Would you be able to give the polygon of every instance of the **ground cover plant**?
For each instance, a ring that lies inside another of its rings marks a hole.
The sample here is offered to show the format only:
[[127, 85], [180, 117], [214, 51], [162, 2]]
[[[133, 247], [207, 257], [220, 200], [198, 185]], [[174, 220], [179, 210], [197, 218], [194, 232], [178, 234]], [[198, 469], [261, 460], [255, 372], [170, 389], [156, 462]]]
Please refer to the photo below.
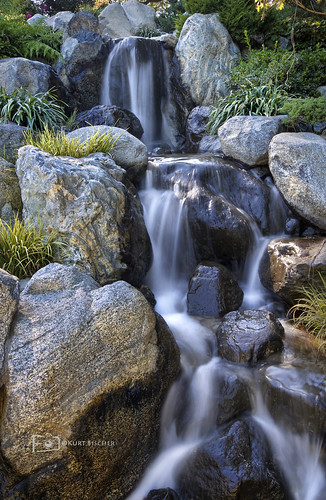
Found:
[[64, 130], [57, 131], [45, 126], [43, 131], [37, 134], [33, 134], [30, 130], [26, 133], [25, 138], [26, 144], [34, 146], [54, 156], [68, 156], [78, 158], [84, 157], [96, 152], [101, 152], [109, 155], [120, 136], [119, 135], [106, 132], [101, 134], [97, 131], [94, 133], [90, 133], [88, 137], [83, 142], [78, 138], [68, 138]]

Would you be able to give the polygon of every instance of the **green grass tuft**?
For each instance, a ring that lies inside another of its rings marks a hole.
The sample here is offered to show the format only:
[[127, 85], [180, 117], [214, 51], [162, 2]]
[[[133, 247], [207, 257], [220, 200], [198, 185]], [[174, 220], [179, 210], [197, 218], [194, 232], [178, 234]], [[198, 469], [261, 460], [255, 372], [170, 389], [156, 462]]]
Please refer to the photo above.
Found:
[[113, 148], [120, 136], [121, 135], [112, 134], [107, 132], [100, 134], [99, 131], [89, 135], [86, 140], [82, 141], [78, 138], [68, 138], [63, 130], [59, 131], [52, 130], [45, 126], [44, 131], [39, 133], [36, 135], [29, 131], [25, 134], [26, 144], [34, 146], [54, 156], [66, 156], [78, 158], [85, 157], [93, 153], [98, 152], [109, 154]]
[[54, 253], [56, 249], [64, 246], [64, 243], [58, 240], [58, 235], [54, 230], [49, 234], [45, 233], [41, 224], [39, 224], [35, 227], [20, 221], [17, 215], [12, 226], [0, 219], [0, 267], [10, 273], [21, 279], [32, 276], [35, 272], [50, 263], [54, 261]]
[[292, 316], [293, 323], [296, 327], [300, 327], [317, 337], [321, 342], [320, 347], [324, 350], [326, 347], [326, 277], [319, 273], [318, 273], [320, 281], [318, 284], [314, 283], [311, 283], [301, 288], [300, 293], [301, 297], [295, 305], [291, 307], [288, 314]]

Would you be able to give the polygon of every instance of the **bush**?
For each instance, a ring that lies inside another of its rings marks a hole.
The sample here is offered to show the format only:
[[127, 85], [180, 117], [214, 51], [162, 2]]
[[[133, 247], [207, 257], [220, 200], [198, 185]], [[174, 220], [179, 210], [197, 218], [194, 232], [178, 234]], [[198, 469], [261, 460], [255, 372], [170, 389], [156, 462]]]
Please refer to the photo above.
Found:
[[68, 156], [78, 158], [84, 157], [96, 152], [102, 152], [108, 154], [111, 152], [120, 135], [116, 135], [108, 133], [99, 134], [99, 130], [95, 134], [90, 134], [86, 140], [82, 141], [78, 138], [68, 138], [63, 130], [57, 132], [45, 126], [44, 131], [36, 135], [29, 131], [25, 134], [26, 138], [26, 144], [34, 146], [54, 156]]
[[52, 29], [41, 23], [30, 25], [21, 18], [17, 17], [8, 19], [0, 15], [0, 59], [14, 57], [23, 57], [29, 59], [36, 59], [50, 64], [57, 61], [60, 56], [61, 58], [60, 49], [62, 38], [62, 32], [58, 31], [53, 32]]
[[12, 227], [0, 219], [0, 267], [21, 279], [32, 276], [35, 272], [53, 261], [55, 250], [65, 245], [58, 240], [57, 233], [54, 231], [46, 235], [41, 224], [36, 227], [25, 223], [16, 216]]
[[185, 9], [182, 0], [170, 0], [168, 6], [161, 11], [157, 12], [157, 24], [159, 28], [164, 32], [171, 33], [175, 30], [175, 20], [178, 16], [178, 15], [183, 13]]
[[280, 111], [280, 113], [289, 115], [289, 119], [284, 119], [283, 122], [286, 126], [296, 129], [296, 126], [301, 122], [314, 124], [320, 122], [326, 122], [326, 97], [317, 97], [319, 98], [292, 99], [286, 102]]
[[12, 93], [8, 93], [4, 88], [0, 87], [0, 121], [11, 121], [19, 125], [26, 126], [32, 130], [42, 130], [44, 126], [53, 127], [57, 127], [60, 122], [66, 120], [66, 116], [60, 102], [56, 100], [52, 90], [34, 95], [28, 90], [23, 88], [15, 89]]
[[286, 50], [280, 49], [277, 45], [272, 49], [264, 47], [259, 50], [254, 50], [250, 49], [248, 56], [240, 61], [231, 72], [229, 84], [231, 88], [235, 86], [247, 85], [249, 80], [250, 85], [264, 85], [268, 84], [277, 86], [282, 85], [290, 94], [306, 96], [315, 95], [317, 87], [325, 83], [326, 63], [326, 50], [317, 45], [314, 49], [306, 49], [296, 53]]
[[136, 36], [148, 38], [159, 36], [162, 34], [158, 29], [152, 29], [148, 27], [142, 27], [138, 29], [136, 33]]
[[216, 134], [219, 127], [227, 120], [235, 116], [251, 115], [258, 116], [268, 116], [277, 115], [281, 107], [289, 96], [282, 87], [276, 87], [272, 85], [265, 85], [257, 86], [251, 85], [250, 87], [244, 86], [237, 90], [231, 91], [230, 95], [218, 100], [217, 105], [211, 108], [207, 129], [210, 134]]
[[322, 341], [321, 347], [325, 349], [326, 343], [326, 278], [319, 273], [320, 284], [311, 283], [303, 288], [299, 292], [302, 296], [294, 306], [289, 311], [289, 315], [292, 315], [292, 319], [295, 325], [295, 326], [304, 328], [307, 331], [315, 336]]

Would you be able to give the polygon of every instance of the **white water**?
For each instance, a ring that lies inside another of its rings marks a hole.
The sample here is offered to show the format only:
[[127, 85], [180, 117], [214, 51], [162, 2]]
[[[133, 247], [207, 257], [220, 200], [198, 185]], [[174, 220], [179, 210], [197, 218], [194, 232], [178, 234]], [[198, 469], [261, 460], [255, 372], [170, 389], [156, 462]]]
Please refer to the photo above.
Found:
[[116, 105], [133, 112], [139, 119], [144, 129], [144, 133], [141, 139], [152, 151], [154, 147], [163, 145], [174, 149], [175, 141], [172, 131], [173, 127], [168, 113], [171, 109], [170, 96], [169, 73], [167, 59], [164, 51], [159, 42], [153, 40], [134, 37], [129, 37], [117, 42], [109, 54], [104, 73], [101, 98], [101, 104]]
[[[153, 187], [151, 173], [148, 171], [146, 188], [140, 195], [144, 208], [145, 221], [153, 244], [154, 260], [148, 279], [157, 301], [156, 310], [163, 315], [174, 335], [181, 351], [182, 374], [169, 392], [162, 414], [160, 452], [149, 467], [140, 483], [127, 500], [143, 500], [151, 489], [176, 487], [178, 475], [182, 474], [182, 469], [191, 453], [195, 449], [214, 431], [217, 416], [215, 398], [218, 372], [223, 370], [223, 361], [216, 356], [216, 339], [211, 330], [203, 326], [186, 312], [186, 297], [188, 281], [195, 264], [191, 240], [187, 226], [187, 215], [182, 201], [171, 191], [162, 191]], [[268, 413], [257, 387], [254, 399], [253, 410], [255, 417], [264, 430], [272, 448], [275, 457], [283, 473], [294, 500], [321, 500], [320, 493], [325, 485], [323, 472], [319, 462], [319, 448], [307, 435], [297, 436], [278, 426]], [[260, 257], [268, 240], [257, 233], [256, 238], [256, 248], [247, 267], [246, 302], [252, 308], [263, 307], [264, 296], [259, 288], [256, 297], [253, 292], [257, 286], [257, 273]], [[245, 378], [250, 379], [249, 370], [239, 369], [239, 376], [243, 372]]]

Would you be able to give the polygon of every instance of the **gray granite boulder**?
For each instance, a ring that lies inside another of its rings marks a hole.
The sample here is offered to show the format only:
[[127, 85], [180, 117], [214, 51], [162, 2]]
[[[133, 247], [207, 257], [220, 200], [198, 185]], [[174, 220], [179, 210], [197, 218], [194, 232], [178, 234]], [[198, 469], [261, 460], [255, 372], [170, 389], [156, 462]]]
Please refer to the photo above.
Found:
[[311, 133], [283, 133], [274, 137], [270, 143], [269, 152], [269, 167], [277, 187], [286, 201], [295, 212], [311, 223], [324, 230], [326, 229], [326, 140], [319, 136]]
[[179, 61], [181, 68], [181, 78], [196, 106], [205, 106], [215, 104], [217, 99], [228, 94], [226, 83], [231, 68], [240, 56], [240, 52], [237, 46], [233, 42], [227, 30], [220, 22], [217, 14], [204, 15], [200, 14], [195, 14], [187, 19], [182, 29], [176, 49], [176, 55]]
[[30, 145], [20, 149], [16, 168], [22, 194], [24, 220], [36, 223], [41, 220], [46, 230], [55, 229], [67, 244], [62, 256], [64, 262], [77, 265], [81, 270], [90, 274], [102, 285], [122, 278], [136, 285], [140, 285], [151, 263], [151, 246], [143, 218], [141, 205], [132, 186], [123, 184], [124, 173], [106, 154], [96, 154], [86, 158], [78, 159], [66, 157], [54, 157]]
[[124, 37], [133, 36], [135, 33], [134, 29], [123, 7], [120, 3], [115, 2], [110, 4], [100, 13], [99, 18], [99, 27], [102, 35], [106, 35], [112, 38], [117, 38]]
[[5, 350], [5, 342], [9, 334], [13, 319], [16, 312], [19, 298], [19, 279], [16, 277], [11, 275], [2, 269], [0, 269], [0, 379], [2, 379], [2, 373]]
[[123, 4], [123, 8], [128, 18], [135, 33], [142, 28], [146, 28], [150, 30], [156, 30], [156, 25], [155, 21], [156, 17], [156, 14], [154, 9], [148, 5], [141, 3], [136, 0], [129, 0]]
[[167, 391], [179, 371], [179, 352], [172, 335], [163, 320], [156, 317], [153, 310], [141, 293], [126, 282], [120, 281], [101, 287], [91, 278], [74, 267], [51, 264], [35, 274], [21, 295], [11, 343], [7, 356], [6, 398], [1, 425], [1, 450], [12, 470], [11, 481], [19, 498], [105, 498], [109, 491], [111, 500], [123, 499], [136, 482], [158, 445], [160, 413]]
[[270, 117], [252, 116], [235, 116], [226, 121], [218, 130], [218, 136], [221, 142], [223, 152], [226, 156], [231, 157], [244, 163], [251, 166], [268, 164], [268, 149], [270, 142], [274, 136], [282, 131], [282, 122], [283, 116]]
[[18, 149], [25, 144], [25, 133], [27, 130], [27, 128], [16, 124], [11, 122], [7, 123], [0, 122], [0, 153], [8, 159], [9, 161], [14, 163], [16, 161], [18, 153]]

